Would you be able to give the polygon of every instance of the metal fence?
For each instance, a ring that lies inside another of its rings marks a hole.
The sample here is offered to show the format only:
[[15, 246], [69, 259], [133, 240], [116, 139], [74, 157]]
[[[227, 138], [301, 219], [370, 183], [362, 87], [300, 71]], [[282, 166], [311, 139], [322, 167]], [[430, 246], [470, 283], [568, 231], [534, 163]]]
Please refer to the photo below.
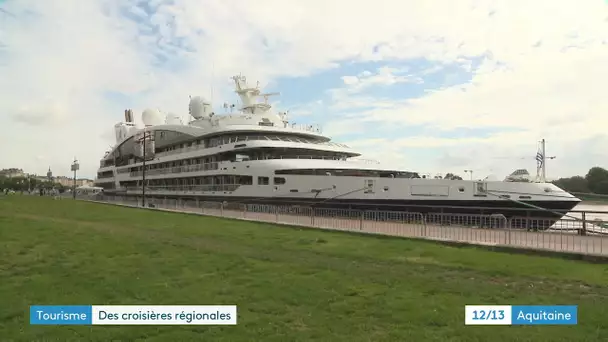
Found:
[[[562, 218], [553, 223], [554, 220], [523, 217], [512, 217], [508, 219], [502, 215], [486, 215], [442, 213], [428, 213], [379, 210], [367, 211], [359, 210], [316, 208], [309, 206], [292, 206], [200, 201], [194, 199], [150, 198], [146, 200], [147, 207], [161, 210], [194, 213], [202, 215], [274, 223], [323, 229], [426, 239], [482, 245], [498, 246], [608, 256], [608, 230], [602, 220], [584, 220], [567, 217]], [[127, 197], [119, 198], [98, 196], [79, 196], [80, 199], [137, 207], [142, 207], [141, 199]], [[528, 231], [522, 228], [522, 220], [533, 220], [537, 225], [550, 226], [546, 231]], [[540, 222], [545, 220], [551, 223]]]

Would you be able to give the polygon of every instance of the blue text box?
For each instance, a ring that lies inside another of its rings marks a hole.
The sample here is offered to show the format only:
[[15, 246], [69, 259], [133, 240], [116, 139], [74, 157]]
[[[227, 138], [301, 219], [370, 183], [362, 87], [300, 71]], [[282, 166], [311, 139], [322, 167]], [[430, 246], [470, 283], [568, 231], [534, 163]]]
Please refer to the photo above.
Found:
[[578, 309], [576, 305], [557, 305], [547, 306], [534, 305], [530, 306], [512, 306], [512, 316], [511, 325], [577, 325], [577, 313]]
[[30, 324], [35, 325], [92, 325], [92, 306], [76, 305], [34, 305], [30, 307]]

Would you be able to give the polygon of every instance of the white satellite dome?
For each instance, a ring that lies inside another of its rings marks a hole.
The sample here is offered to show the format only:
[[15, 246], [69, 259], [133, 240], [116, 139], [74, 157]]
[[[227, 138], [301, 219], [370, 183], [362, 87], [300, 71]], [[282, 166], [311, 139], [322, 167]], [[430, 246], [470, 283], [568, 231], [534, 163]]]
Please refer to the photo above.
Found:
[[164, 115], [157, 109], [152, 109], [148, 108], [143, 111], [142, 116], [142, 120], [145, 126], [151, 126], [162, 125], [164, 122]]
[[183, 124], [182, 120], [178, 115], [173, 113], [169, 113], [166, 118], [166, 124], [171, 125], [181, 125]]
[[191, 98], [189, 105], [189, 113], [196, 119], [200, 119], [207, 116], [211, 116], [212, 112], [212, 106], [210, 102], [200, 96], [196, 96]]

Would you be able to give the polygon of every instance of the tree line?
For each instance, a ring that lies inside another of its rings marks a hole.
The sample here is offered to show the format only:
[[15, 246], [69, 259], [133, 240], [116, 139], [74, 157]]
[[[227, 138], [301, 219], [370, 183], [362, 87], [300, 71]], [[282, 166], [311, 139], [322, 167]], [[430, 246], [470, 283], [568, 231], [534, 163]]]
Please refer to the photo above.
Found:
[[463, 178], [455, 174], [451, 173], [447, 173], [446, 175], [442, 177], [441, 175], [437, 175], [433, 178], [437, 179], [441, 179], [458, 180], [463, 180]]
[[34, 178], [22, 177], [10, 177], [0, 176], [0, 189], [8, 189], [16, 191], [24, 191], [38, 189], [42, 189], [49, 190], [54, 188], [60, 191], [58, 192], [64, 192], [65, 187], [59, 183], [46, 180], [44, 181]]
[[576, 176], [565, 178], [560, 178], [554, 181], [553, 184], [568, 192], [589, 193], [608, 195], [608, 170], [600, 167], [592, 167], [585, 176]]

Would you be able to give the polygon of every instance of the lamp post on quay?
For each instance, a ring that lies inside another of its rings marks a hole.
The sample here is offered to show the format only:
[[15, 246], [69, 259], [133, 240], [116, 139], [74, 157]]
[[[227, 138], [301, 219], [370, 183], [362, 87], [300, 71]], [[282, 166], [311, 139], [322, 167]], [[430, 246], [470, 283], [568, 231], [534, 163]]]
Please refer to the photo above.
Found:
[[465, 173], [470, 173], [470, 180], [473, 180], [473, 170], [464, 170]]
[[[154, 157], [154, 152], [151, 154], [153, 155], [147, 154], [147, 148], [151, 148], [153, 152], [154, 150], [154, 138], [153, 134], [144, 127], [142, 137], [137, 141], [143, 145], [142, 148], [142, 206], [145, 207], [146, 205], [146, 162], [147, 158]], [[152, 144], [151, 146], [147, 146], [147, 144]]]
[[74, 158], [74, 160], [71, 166], [71, 171], [75, 172], [74, 173], [73, 184], [73, 190], [72, 188], [73, 195], [73, 199], [76, 199], [76, 173], [78, 169], [79, 171], [79, 164], [76, 158]]

